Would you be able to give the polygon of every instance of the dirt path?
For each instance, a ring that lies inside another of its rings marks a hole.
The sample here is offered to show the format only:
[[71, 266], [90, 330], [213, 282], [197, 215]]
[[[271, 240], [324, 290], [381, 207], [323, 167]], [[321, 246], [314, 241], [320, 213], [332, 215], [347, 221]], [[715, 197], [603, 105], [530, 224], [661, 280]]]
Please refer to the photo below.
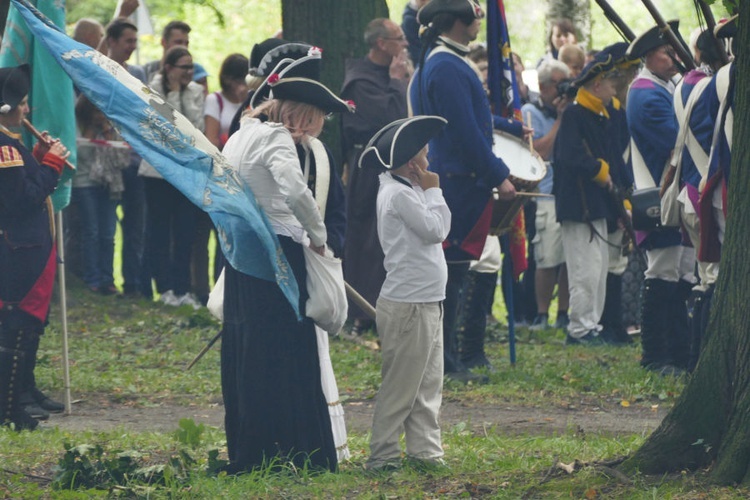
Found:
[[[497, 432], [503, 434], [534, 434], [549, 435], [562, 433], [572, 429], [577, 432], [598, 433], [613, 435], [639, 433], [649, 433], [657, 427], [666, 413], [666, 409], [653, 410], [636, 406], [625, 408], [618, 405], [607, 409], [585, 404], [574, 408], [539, 408], [504, 405], [471, 405], [445, 400], [441, 412], [441, 425], [446, 429], [463, 421], [477, 432]], [[218, 427], [223, 427], [224, 408], [220, 405], [210, 408], [185, 406], [163, 405], [151, 407], [136, 407], [83, 401], [74, 405], [72, 415], [54, 415], [43, 425], [69, 431], [105, 431], [120, 427], [126, 430], [168, 432], [176, 429], [181, 418], [190, 418], [196, 422]], [[366, 433], [370, 428], [374, 406], [373, 400], [349, 400], [345, 405], [347, 427], [351, 432]]]

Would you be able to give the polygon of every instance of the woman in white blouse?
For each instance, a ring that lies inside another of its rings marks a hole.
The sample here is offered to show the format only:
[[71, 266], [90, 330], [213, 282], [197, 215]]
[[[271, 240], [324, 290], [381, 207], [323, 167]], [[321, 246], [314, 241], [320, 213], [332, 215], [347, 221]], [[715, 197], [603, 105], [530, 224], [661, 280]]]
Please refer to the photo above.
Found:
[[[144, 267], [149, 270], [148, 281], [155, 279], [157, 291], [165, 304], [175, 306], [187, 304], [197, 308], [201, 306], [191, 292], [191, 252], [195, 231], [195, 222], [200, 210], [175, 188], [161, 177], [152, 165], [142, 160], [138, 174], [144, 178], [144, 186], [147, 204], [146, 239], [144, 254]], [[166, 52], [160, 72], [154, 75], [149, 86], [161, 94], [169, 104], [191, 121], [194, 126], [200, 130], [204, 129], [203, 111], [204, 103], [203, 87], [192, 81], [194, 66], [190, 52], [184, 46], [174, 46]]]
[[231, 136], [224, 149], [224, 154], [253, 192], [275, 231], [300, 291], [299, 309], [304, 319], [300, 322], [277, 283], [247, 276], [226, 265], [223, 334], [221, 357], [222, 387], [226, 412], [225, 423], [230, 463], [226, 472], [236, 473], [253, 469], [278, 458], [274, 463], [287, 463], [332, 471], [336, 469], [337, 461], [330, 420], [320, 380], [320, 371], [314, 324], [304, 313], [307, 298], [305, 262], [302, 245], [307, 245], [322, 254], [326, 241], [326, 229], [316, 203], [303, 178], [295, 145], [307, 136], [317, 136], [322, 130], [326, 113], [350, 111], [352, 107], [339, 99], [320, 83], [304, 78], [282, 78], [272, 74], [266, 83], [271, 87], [272, 99], [254, 108], [243, 117], [240, 130]]

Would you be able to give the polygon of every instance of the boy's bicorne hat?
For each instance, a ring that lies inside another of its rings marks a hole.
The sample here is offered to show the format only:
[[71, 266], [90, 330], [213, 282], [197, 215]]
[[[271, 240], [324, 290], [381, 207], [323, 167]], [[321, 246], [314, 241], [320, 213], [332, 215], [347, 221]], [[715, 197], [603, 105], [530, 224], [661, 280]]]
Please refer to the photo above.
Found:
[[452, 14], [458, 18], [467, 25], [472, 23], [475, 19], [480, 19], [484, 17], [484, 12], [478, 2], [471, 0], [432, 0], [421, 8], [417, 14], [417, 20], [421, 25], [428, 26], [436, 15], [441, 14]]
[[27, 63], [22, 65], [13, 67], [0, 68], [0, 113], [7, 114], [18, 105], [29, 92], [30, 86], [30, 67]]
[[[664, 31], [658, 26], [654, 26], [634, 39], [631, 43], [627, 51], [627, 55], [633, 58], [642, 58], [649, 52], [662, 46], [670, 43]], [[681, 40], [681, 36], [678, 29], [679, 25], [679, 20], [672, 20], [667, 23], [676, 36]]]
[[602, 50], [583, 68], [577, 79], [575, 79], [573, 83], [575, 87], [579, 88], [597, 77], [608, 73], [615, 69], [614, 61], [612, 55]]
[[435, 136], [440, 132], [448, 121], [439, 116], [419, 115], [414, 117], [397, 120], [385, 126], [374, 135], [365, 147], [359, 161], [359, 166], [388, 170], [398, 168], [407, 163]]

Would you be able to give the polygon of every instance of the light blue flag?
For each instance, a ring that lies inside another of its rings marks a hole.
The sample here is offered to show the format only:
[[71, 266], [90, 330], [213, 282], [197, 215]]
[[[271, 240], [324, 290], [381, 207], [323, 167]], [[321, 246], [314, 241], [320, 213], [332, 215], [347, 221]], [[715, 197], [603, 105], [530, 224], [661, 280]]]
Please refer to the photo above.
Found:
[[[30, 32], [17, 9], [10, 6], [5, 31], [0, 50], [0, 67], [16, 66], [25, 63], [30, 64], [32, 71], [29, 101], [31, 112], [29, 119], [39, 131], [49, 131], [52, 137], [59, 138], [72, 154], [68, 160], [76, 165], [76, 126], [74, 112], [74, 96], [73, 85], [70, 79], [47, 51], [42, 48], [39, 42]], [[64, 169], [56, 190], [51, 196], [55, 211], [61, 210], [69, 204], [71, 191], [71, 179], [74, 172], [68, 169]], [[36, 8], [45, 15], [57, 26], [65, 27], [65, 14], [64, 3], [59, 0], [35, 0]], [[33, 145], [36, 141], [28, 132], [24, 131], [24, 144]]]
[[296, 281], [265, 214], [260, 209], [251, 191], [213, 144], [181, 114], [165, 102], [164, 98], [128, 73], [126, 69], [97, 51], [75, 41], [62, 32], [25, 0], [12, 0], [32, 32], [70, 77], [83, 94], [106, 115], [133, 149], [193, 203], [209, 214], [215, 225], [224, 254], [231, 265], [242, 273], [270, 281], [276, 281], [299, 316], [299, 292]]

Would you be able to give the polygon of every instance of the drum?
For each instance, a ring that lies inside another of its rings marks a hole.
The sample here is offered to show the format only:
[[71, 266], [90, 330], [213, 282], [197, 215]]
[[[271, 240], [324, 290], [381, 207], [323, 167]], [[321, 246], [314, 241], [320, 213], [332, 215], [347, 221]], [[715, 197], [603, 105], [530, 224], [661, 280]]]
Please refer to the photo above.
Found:
[[[494, 131], [493, 152], [504, 161], [510, 171], [509, 179], [518, 192], [533, 192], [546, 174], [546, 165], [538, 153], [530, 151], [529, 145], [525, 143], [519, 138], [499, 131]], [[513, 220], [529, 197], [520, 197], [507, 201], [499, 200], [496, 190], [493, 190], [494, 201], [490, 234], [495, 235], [502, 235], [511, 229]]]

